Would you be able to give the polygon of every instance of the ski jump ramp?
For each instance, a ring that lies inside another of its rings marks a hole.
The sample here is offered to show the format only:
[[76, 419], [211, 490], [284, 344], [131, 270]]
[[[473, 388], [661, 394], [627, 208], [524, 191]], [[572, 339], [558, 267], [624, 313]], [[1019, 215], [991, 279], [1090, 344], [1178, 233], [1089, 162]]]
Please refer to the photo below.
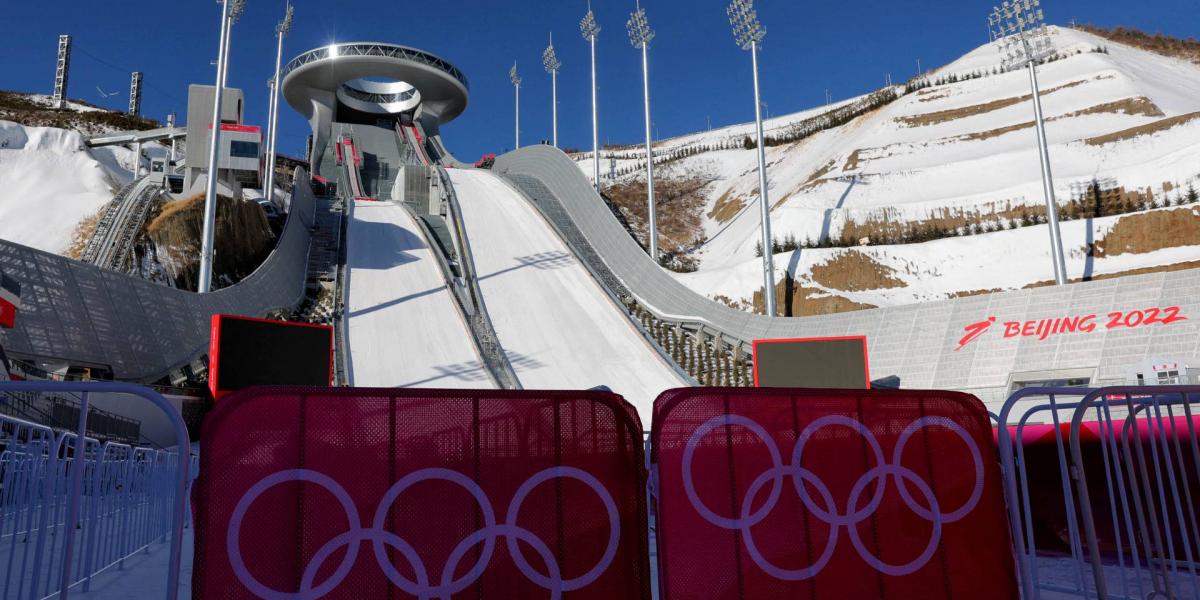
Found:
[[491, 388], [495, 387], [475, 348], [470, 331], [458, 309], [434, 255], [410, 213], [404, 207], [388, 202], [354, 201], [348, 228], [346, 279], [349, 294], [344, 324], [347, 328], [349, 377], [351, 385], [361, 387]]
[[[1092, 385], [1118, 385], [1124, 383], [1141, 362], [1161, 356], [1200, 357], [1200, 298], [1194, 293], [1200, 286], [1200, 269], [1138, 275], [1068, 285], [1009, 291], [917, 304], [797, 318], [770, 318], [738, 311], [697, 294], [655, 264], [619, 223], [576, 164], [559, 150], [546, 146], [530, 146], [498, 157], [493, 169], [528, 197], [615, 294], [635, 301], [660, 319], [748, 345], [755, 340], [865, 335], [869, 341], [871, 377], [898, 376], [904, 389], [945, 389], [969, 392], [990, 403], [1003, 402], [1015, 382], [1058, 377], [1067, 372], [1087, 372]], [[1009, 325], [1090, 315], [1101, 320], [1106, 315], [1127, 314], [1155, 307], [1188, 316], [1183, 321], [1155, 328], [1098, 328], [1092, 332], [1041, 339], [1011, 334]], [[991, 323], [984, 335], [968, 339], [964, 334]], [[776, 282], [781, 280], [784, 261], [777, 260]]]
[[605, 292], [535, 208], [508, 183], [486, 171], [457, 169], [449, 170], [461, 207], [467, 233], [473, 247], [477, 277], [495, 329], [523, 386], [528, 389], [579, 389], [605, 385], [630, 400], [646, 418], [654, 400], [663, 390], [690, 385], [659, 354]]

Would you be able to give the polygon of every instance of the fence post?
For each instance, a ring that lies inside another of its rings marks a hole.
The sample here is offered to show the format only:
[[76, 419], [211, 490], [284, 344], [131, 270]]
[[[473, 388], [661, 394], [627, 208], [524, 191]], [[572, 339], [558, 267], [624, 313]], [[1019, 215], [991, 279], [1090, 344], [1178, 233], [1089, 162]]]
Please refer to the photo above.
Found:
[[74, 458], [71, 464], [71, 488], [68, 507], [68, 517], [64, 524], [66, 536], [63, 565], [61, 575], [59, 596], [60, 600], [67, 600], [69, 593], [69, 588], [71, 581], [71, 570], [70, 566], [74, 555], [76, 524], [78, 520], [81, 499], [83, 472], [86, 467], [85, 447], [87, 440], [87, 420], [89, 405], [89, 393], [85, 390], [81, 395], [78, 426]]

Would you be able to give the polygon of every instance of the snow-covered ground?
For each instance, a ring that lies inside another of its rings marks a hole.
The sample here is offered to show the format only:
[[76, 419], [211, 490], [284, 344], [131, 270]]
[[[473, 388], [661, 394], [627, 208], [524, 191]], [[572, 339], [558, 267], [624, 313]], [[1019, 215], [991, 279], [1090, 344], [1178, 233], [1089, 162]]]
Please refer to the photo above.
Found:
[[519, 194], [490, 172], [454, 169], [449, 172], [461, 205], [466, 229], [472, 245], [480, 285], [495, 329], [524, 387], [531, 389], [584, 389], [605, 384], [637, 407], [644, 422], [649, 423], [653, 401], [661, 391], [686, 385], [596, 283], [540, 214]]
[[[945, 212], [987, 216], [998, 211], [1045, 205], [1027, 72], [992, 73], [1001, 60], [996, 44], [987, 44], [929, 75], [931, 80], [986, 73], [984, 77], [930, 87], [902, 97], [880, 109], [796, 143], [767, 148], [773, 232], [777, 240], [839, 238], [845, 224], [878, 221], [918, 223]], [[1200, 187], [1200, 95], [1200, 66], [1118, 44], [1078, 30], [1051, 28], [1055, 47], [1067, 57], [1038, 68], [1058, 202], [1070, 201], [1073, 190], [1098, 178], [1130, 190], [1149, 190], [1162, 199], [1164, 184]], [[876, 261], [900, 271], [907, 288], [857, 291], [830, 289], [829, 293], [870, 305], [884, 305], [936, 299], [982, 289], [1011, 289], [1050, 279], [1048, 228], [1036, 226], [920, 244], [882, 245], [877, 239], [865, 250]], [[755, 249], [760, 239], [756, 152], [736, 149], [695, 154], [666, 166], [667, 175], [709, 178], [707, 214], [723, 199], [737, 208], [719, 218], [705, 217], [700, 272], [679, 278], [701, 294], [747, 300], [762, 284]], [[1088, 241], [1100, 241], [1112, 223], [1092, 223], [1095, 239], [1089, 240], [1084, 221], [1063, 223], [1071, 275], [1113, 273], [1129, 269], [1200, 260], [1200, 240], [1181, 240], [1178, 247], [1090, 263], [1077, 251]], [[659, 150], [724, 143], [750, 133], [748, 123], [661, 142]], [[811, 269], [844, 251], [807, 250], [775, 257], [780, 272], [786, 265], [801, 281], [811, 276]], [[829, 109], [825, 107], [769, 120], [768, 135]], [[1143, 127], [1112, 143], [1088, 143], [1096, 137]], [[618, 169], [637, 164], [636, 151], [619, 152]], [[577, 162], [584, 173], [591, 174], [591, 160]]]
[[431, 249], [427, 246], [415, 222], [406, 210], [392, 203], [359, 201], [354, 203], [347, 235], [347, 271], [348, 299], [346, 318], [351, 384], [361, 387], [490, 388], [492, 383], [473, 344], [467, 325], [458, 311]]
[[[1032, 283], [1053, 281], [1048, 226], [1042, 225], [964, 237], [955, 237], [918, 244], [864, 247], [851, 249], [801, 249], [775, 256], [776, 280], [780, 281], [785, 271], [799, 276], [801, 285], [857, 302], [877, 306], [889, 306], [944, 299], [962, 293], [1021, 288]], [[1069, 279], [1117, 274], [1143, 268], [1200, 260], [1200, 246], [1191, 245], [1162, 249], [1150, 252], [1091, 258], [1083, 250], [1090, 241], [1102, 240], [1121, 215], [1091, 220], [1078, 220], [1060, 223]], [[730, 265], [676, 276], [692, 289], [737, 300], [762, 287], [762, 261], [752, 257]], [[832, 287], [811, 276], [813, 268], [833, 261], [849, 253], [860, 253], [868, 256], [903, 286], [854, 291]], [[1162, 210], [1186, 210], [1200, 220], [1200, 204], [1184, 208]]]
[[62, 253], [71, 245], [76, 227], [81, 220], [96, 213], [132, 175], [128, 168], [132, 160], [132, 152], [120, 148], [91, 152], [84, 147], [83, 138], [79, 132], [52, 128], [26, 127], [7, 121], [0, 121], [0, 238], [54, 253]]

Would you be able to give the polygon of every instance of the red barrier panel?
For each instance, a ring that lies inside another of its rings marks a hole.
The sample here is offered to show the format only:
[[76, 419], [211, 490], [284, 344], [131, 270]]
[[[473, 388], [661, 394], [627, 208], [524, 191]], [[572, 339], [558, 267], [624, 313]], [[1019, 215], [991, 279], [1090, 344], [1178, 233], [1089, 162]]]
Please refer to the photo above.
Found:
[[205, 419], [201, 471], [195, 486], [196, 545], [193, 578], [194, 596], [206, 599], [264, 597], [331, 598], [569, 598], [576, 599], [650, 598], [643, 447], [636, 409], [614, 394], [594, 392], [539, 392], [260, 388], [230, 395]]
[[660, 587], [664, 599], [836, 598], [1017, 599], [1018, 593], [1000, 477], [990, 423], [983, 405], [972, 396], [950, 392], [709, 389], [669, 390], [655, 402], [652, 447], [657, 498], [657, 538]]

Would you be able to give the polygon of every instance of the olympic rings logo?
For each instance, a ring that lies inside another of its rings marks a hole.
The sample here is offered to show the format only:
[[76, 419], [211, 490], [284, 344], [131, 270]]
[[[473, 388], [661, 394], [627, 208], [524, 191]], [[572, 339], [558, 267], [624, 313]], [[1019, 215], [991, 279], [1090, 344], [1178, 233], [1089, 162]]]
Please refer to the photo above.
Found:
[[[371, 541], [376, 561], [393, 585], [418, 598], [448, 598], [472, 585], [481, 577], [490, 560], [498, 538], [504, 538], [514, 563], [528, 580], [551, 592], [551, 598], [558, 600], [564, 592], [581, 589], [593, 583], [610, 565], [618, 549], [620, 522], [616, 503], [598, 479], [584, 471], [571, 467], [552, 467], [535, 474], [518, 488], [509, 506], [503, 523], [498, 523], [490, 500], [476, 483], [461, 473], [441, 468], [424, 469], [405, 476], [390, 487], [376, 509], [371, 527], [362, 528], [356, 507], [348, 492], [333, 479], [316, 471], [304, 469], [283, 470], [263, 478], [251, 487], [239, 501], [231, 517], [226, 540], [230, 560], [236, 576], [243, 585], [258, 597], [268, 599], [311, 600], [326, 596], [345, 580], [356, 561], [361, 541]], [[342, 506], [349, 524], [349, 530], [333, 538], [318, 549], [304, 569], [298, 592], [283, 592], [266, 587], [250, 573], [240, 550], [240, 530], [247, 511], [259, 496], [272, 487], [288, 481], [300, 481], [315, 484], [329, 491]], [[574, 479], [589, 486], [602, 501], [608, 514], [610, 531], [604, 553], [592, 569], [576, 578], [564, 579], [554, 555], [546, 544], [532, 533], [516, 524], [523, 501], [536, 486], [556, 478]], [[385, 520], [389, 509], [401, 494], [416, 483], [439, 479], [455, 484], [470, 493], [479, 506], [484, 522], [483, 528], [466, 537], [450, 553], [437, 585], [431, 584], [428, 570], [415, 548], [403, 539], [385, 529]], [[318, 584], [315, 579], [323, 564], [334, 552], [347, 546], [347, 553], [331, 576]], [[389, 546], [397, 551], [413, 569], [415, 580], [410, 580], [395, 569], [384, 549]], [[483, 548], [476, 563], [461, 578], [453, 577], [468, 550], [482, 543]], [[531, 566], [518, 546], [518, 540], [527, 543], [540, 557], [549, 573], [543, 574]]]
[[[682, 465], [684, 487], [691, 504], [706, 521], [721, 528], [740, 531], [751, 559], [765, 572], [780, 580], [799, 581], [816, 576], [830, 560], [837, 545], [840, 529], [845, 528], [853, 546], [861, 558], [879, 572], [892, 576], [903, 576], [919, 570], [931, 559], [939, 544], [943, 525], [961, 520], [974, 509], [981, 497], [984, 483], [983, 462], [979, 449], [965, 430], [948, 418], [933, 416], [916, 419], [902, 431], [892, 453], [891, 462], [887, 462], [877, 439], [861, 422], [842, 416], [826, 416], [815, 420], [801, 432], [792, 451], [790, 464], [783, 464], [779, 448], [759, 423], [741, 415], [720, 415], [709, 420], [694, 431], [685, 448]], [[718, 515], [708, 508], [697, 494], [692, 475], [692, 463], [695, 450], [704, 436], [717, 427], [736, 425], [750, 430], [767, 446], [773, 466], [755, 478], [747, 490], [737, 518], [729, 518]], [[755, 543], [751, 528], [774, 510], [782, 491], [783, 479], [788, 476], [792, 477], [794, 489], [809, 512], [831, 527], [828, 539], [819, 557], [808, 568], [786, 569], [773, 564], [764, 558]], [[957, 434], [969, 448], [975, 469], [974, 487], [969, 498], [956, 510], [943, 512], [931, 487], [916, 473], [901, 464], [904, 449], [913, 433], [931, 426], [943, 427]], [[886, 563], [871, 553], [860, 538], [856, 525], [870, 517], [881, 504], [889, 477], [894, 479], [901, 499], [910, 510], [933, 525], [931, 539], [921, 554], [909, 563], [896, 565]], [[842, 513], [829, 489], [815, 473], [801, 466], [805, 446], [817, 431], [832, 426], [850, 428], [865, 439], [874, 457], [875, 466], [862, 475], [852, 487]], [[752, 510], [752, 503], [769, 482], [770, 488], [766, 502], [756, 510]], [[877, 481], [875, 491], [869, 502], [859, 509], [859, 502], [868, 485]], [[908, 482], [924, 497], [925, 505], [916, 502], [908, 490]], [[809, 494], [808, 485], [816, 490], [820, 504]]]

